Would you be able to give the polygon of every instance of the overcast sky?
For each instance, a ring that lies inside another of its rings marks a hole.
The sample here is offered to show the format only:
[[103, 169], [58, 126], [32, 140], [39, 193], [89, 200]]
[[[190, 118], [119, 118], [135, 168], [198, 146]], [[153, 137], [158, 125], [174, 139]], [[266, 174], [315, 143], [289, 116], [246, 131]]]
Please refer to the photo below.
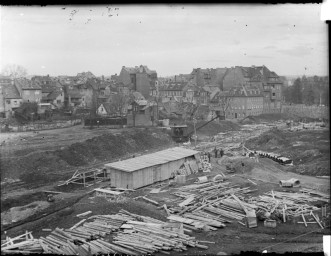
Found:
[[281, 75], [328, 75], [328, 43], [326, 23], [320, 20], [321, 4], [283, 5], [158, 5], [66, 6], [29, 7], [1, 7], [1, 52], [0, 61], [2, 66], [11, 63], [26, 67], [28, 74], [75, 75], [79, 72], [90, 71], [96, 75], [111, 75], [120, 72], [122, 66], [136, 66], [143, 64], [156, 71], [161, 76], [190, 73], [194, 67], [209, 68], [240, 66], [263, 65]]

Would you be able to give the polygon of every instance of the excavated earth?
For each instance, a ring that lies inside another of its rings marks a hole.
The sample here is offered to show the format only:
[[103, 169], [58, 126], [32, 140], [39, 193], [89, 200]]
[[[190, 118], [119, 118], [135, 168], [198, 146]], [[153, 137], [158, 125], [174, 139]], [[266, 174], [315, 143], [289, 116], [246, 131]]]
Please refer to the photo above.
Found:
[[[101, 197], [95, 197], [91, 192], [94, 188], [108, 185], [107, 181], [87, 188], [76, 185], [57, 187], [55, 182], [72, 175], [74, 169], [91, 166], [105, 162], [160, 150], [174, 145], [167, 133], [157, 129], [115, 130], [103, 129], [89, 130], [78, 127], [74, 130], [63, 130], [62, 135], [57, 131], [49, 131], [36, 134], [26, 134], [6, 139], [7, 149], [1, 149], [6, 158], [1, 157], [1, 165], [6, 167], [1, 173], [1, 178], [26, 180], [25, 186], [17, 185], [2, 186], [2, 195], [1, 200], [2, 216], [1, 231], [6, 230], [8, 236], [12, 237], [21, 234], [23, 229], [31, 231], [35, 237], [49, 235], [41, 229], [69, 228], [81, 220], [75, 215], [91, 210], [93, 215], [102, 214], [113, 214], [122, 209], [138, 214], [149, 216], [166, 221], [166, 211], [143, 201], [133, 199], [138, 196], [144, 195], [163, 204], [171, 204], [174, 198], [171, 194], [171, 187], [167, 188], [168, 192], [150, 195], [150, 190], [162, 184], [155, 184], [129, 192], [115, 201]], [[329, 180], [312, 177], [318, 175], [329, 175], [325, 168], [329, 163], [329, 147], [326, 142], [329, 138], [328, 131], [303, 131], [291, 133], [283, 130], [271, 129], [254, 138], [245, 141], [245, 146], [251, 149], [280, 153], [294, 160], [294, 167], [283, 166], [269, 159], [260, 159], [260, 163], [255, 163], [252, 159], [240, 156], [241, 149], [220, 159], [212, 158], [212, 171], [206, 175], [214, 176], [222, 172], [226, 174], [228, 181], [241, 187], [250, 187], [256, 191], [250, 195], [257, 196], [269, 191], [285, 191], [278, 184], [279, 179], [298, 178], [303, 186], [330, 193]], [[322, 240], [323, 235], [330, 234], [330, 220], [326, 220], [327, 228], [322, 230], [316, 225], [304, 226], [293, 222], [279, 223], [275, 229], [263, 227], [263, 222], [259, 222], [257, 228], [250, 229], [235, 222], [229, 224], [223, 229], [210, 232], [194, 232], [190, 234], [200, 240], [215, 242], [215, 244], [207, 244], [209, 249], [190, 248], [185, 253], [172, 252], [172, 255], [188, 255], [215, 254], [222, 252], [229, 254], [237, 254], [243, 251], [261, 252], [265, 250], [278, 253], [291, 252], [321, 252], [323, 248]], [[63, 192], [55, 195], [55, 203], [46, 203], [45, 190]], [[199, 173], [189, 176], [186, 185], [192, 183], [200, 176], [204, 176], [207, 173]], [[241, 143], [243, 139], [232, 137], [231, 143]], [[317, 172], [312, 166], [320, 161], [320, 168]], [[205, 131], [201, 134], [206, 137], [215, 135]], [[238, 129], [238, 124], [233, 124], [232, 130]], [[11, 159], [15, 154], [20, 157], [16, 160]], [[231, 172], [227, 169], [228, 164], [233, 167]], [[253, 185], [248, 179], [253, 179], [257, 185]], [[245, 169], [241, 168], [241, 162], [245, 162]], [[241, 130], [249, 128], [243, 126]], [[1, 238], [5, 238], [3, 231]], [[29, 214], [27, 218], [21, 218]], [[14, 218], [14, 222], [9, 221]]]

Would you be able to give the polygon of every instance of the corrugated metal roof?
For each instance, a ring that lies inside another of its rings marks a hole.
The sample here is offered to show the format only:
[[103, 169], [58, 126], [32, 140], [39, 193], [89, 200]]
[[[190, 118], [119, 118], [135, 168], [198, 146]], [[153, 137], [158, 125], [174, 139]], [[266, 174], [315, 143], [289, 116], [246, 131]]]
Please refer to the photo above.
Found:
[[108, 167], [128, 172], [132, 172], [138, 170], [152, 166], [166, 163], [172, 161], [180, 159], [200, 153], [197, 151], [179, 147], [175, 147], [169, 149], [150, 154], [141, 156], [134, 158], [129, 159], [122, 161], [106, 164], [104, 166]]

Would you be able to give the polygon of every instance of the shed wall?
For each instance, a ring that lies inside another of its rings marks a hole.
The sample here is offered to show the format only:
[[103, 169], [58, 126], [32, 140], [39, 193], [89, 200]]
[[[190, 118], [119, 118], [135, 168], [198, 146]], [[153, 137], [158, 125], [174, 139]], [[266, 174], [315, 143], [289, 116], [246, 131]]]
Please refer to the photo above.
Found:
[[132, 174], [133, 173], [130, 173], [114, 169], [110, 169], [111, 185], [111, 186], [119, 188], [122, 188], [133, 189]]
[[168, 162], [164, 164], [157, 165], [145, 168], [131, 172], [127, 172], [111, 168], [107, 168], [107, 172], [110, 173], [111, 181], [111, 186], [119, 188], [123, 188], [134, 189], [149, 185], [157, 182], [169, 179], [171, 177], [171, 173], [181, 167], [187, 159], [192, 159], [192, 156]]

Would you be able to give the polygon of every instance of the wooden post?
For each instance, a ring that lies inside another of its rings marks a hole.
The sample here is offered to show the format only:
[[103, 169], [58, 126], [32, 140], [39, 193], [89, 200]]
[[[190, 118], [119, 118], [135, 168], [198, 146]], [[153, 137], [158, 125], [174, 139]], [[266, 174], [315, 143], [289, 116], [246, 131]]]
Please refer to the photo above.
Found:
[[307, 227], [307, 223], [303, 214], [302, 213], [302, 218], [306, 227]]

